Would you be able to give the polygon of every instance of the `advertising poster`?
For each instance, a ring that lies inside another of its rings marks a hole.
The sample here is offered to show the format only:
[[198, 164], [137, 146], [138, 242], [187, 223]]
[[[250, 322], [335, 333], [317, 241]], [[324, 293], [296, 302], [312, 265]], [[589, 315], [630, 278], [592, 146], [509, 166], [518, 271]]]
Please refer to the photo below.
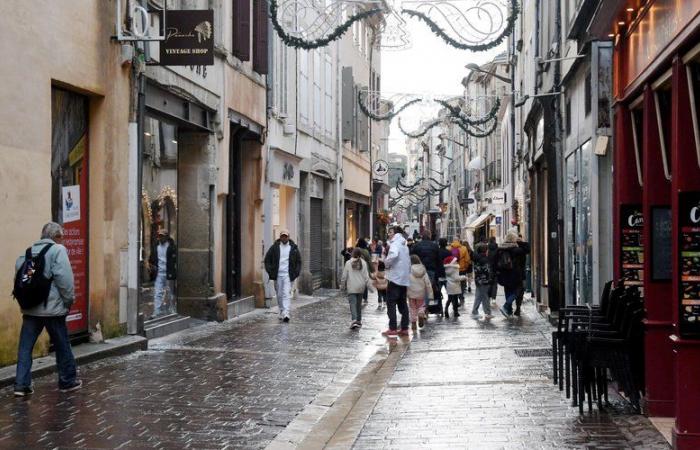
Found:
[[679, 323], [681, 336], [688, 337], [700, 338], [700, 192], [686, 192], [680, 194], [679, 203], [680, 244], [679, 248], [680, 252], [680, 306]]
[[63, 219], [63, 224], [80, 220], [80, 185], [75, 185], [71, 186], [66, 186], [62, 187], [62, 197]]
[[620, 239], [621, 247], [621, 272], [624, 285], [629, 286], [637, 286], [641, 288], [643, 285], [644, 252], [643, 231], [644, 222], [643, 218], [641, 205], [637, 204], [621, 205], [621, 234]]

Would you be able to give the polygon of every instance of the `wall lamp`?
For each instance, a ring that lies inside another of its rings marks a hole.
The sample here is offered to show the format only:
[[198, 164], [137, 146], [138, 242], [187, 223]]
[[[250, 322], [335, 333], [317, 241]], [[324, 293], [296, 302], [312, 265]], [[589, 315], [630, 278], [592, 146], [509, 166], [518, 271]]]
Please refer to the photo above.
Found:
[[544, 93], [540, 94], [528, 95], [527, 94], [521, 97], [521, 99], [514, 103], [514, 107], [517, 108], [521, 107], [526, 103], [528, 99], [533, 98], [538, 98], [543, 97], [561, 95], [565, 93], [562, 91], [556, 91], [558, 92]]
[[507, 83], [511, 83], [512, 81], [510, 78], [499, 75], [485, 70], [481, 69], [481, 67], [474, 63], [469, 63], [463, 67], [478, 72], [490, 75], [498, 79]]

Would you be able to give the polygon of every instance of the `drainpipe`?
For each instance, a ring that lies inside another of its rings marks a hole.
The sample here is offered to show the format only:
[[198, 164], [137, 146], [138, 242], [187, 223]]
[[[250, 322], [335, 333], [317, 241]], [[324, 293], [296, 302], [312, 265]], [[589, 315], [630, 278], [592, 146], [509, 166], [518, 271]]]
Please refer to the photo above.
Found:
[[344, 233], [341, 224], [344, 209], [343, 190], [343, 152], [342, 129], [342, 70], [340, 56], [340, 42], [336, 42], [335, 46], [336, 74], [336, 139], [337, 143], [336, 162], [336, 168], [337, 168], [335, 181], [336, 187], [336, 203], [335, 244], [336, 252], [335, 257], [333, 286], [337, 285], [337, 282], [341, 268], [341, 255], [344, 245]]

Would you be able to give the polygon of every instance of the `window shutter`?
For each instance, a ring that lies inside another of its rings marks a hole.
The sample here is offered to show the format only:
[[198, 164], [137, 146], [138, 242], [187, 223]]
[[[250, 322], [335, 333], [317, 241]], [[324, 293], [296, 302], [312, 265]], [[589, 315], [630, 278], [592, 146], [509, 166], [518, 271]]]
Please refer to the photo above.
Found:
[[251, 9], [250, 0], [233, 0], [233, 42], [232, 49], [233, 55], [243, 61], [250, 61], [250, 38], [251, 26], [250, 19]]
[[342, 67], [342, 74], [342, 139], [345, 141], [354, 141], [354, 135], [355, 131], [354, 126], [354, 107], [355, 103], [354, 88], [354, 82], [352, 70], [352, 67]]
[[[370, 150], [369, 141], [369, 135], [368, 131], [369, 125], [369, 118], [358, 106], [357, 111], [357, 126], [359, 127], [358, 140], [357, 147], [360, 152], [366, 152]], [[358, 85], [357, 87], [358, 91], [367, 91], [366, 87]]]
[[268, 4], [267, 0], [254, 0], [254, 17], [253, 38], [254, 42], [253, 59], [253, 69], [260, 74], [268, 74]]

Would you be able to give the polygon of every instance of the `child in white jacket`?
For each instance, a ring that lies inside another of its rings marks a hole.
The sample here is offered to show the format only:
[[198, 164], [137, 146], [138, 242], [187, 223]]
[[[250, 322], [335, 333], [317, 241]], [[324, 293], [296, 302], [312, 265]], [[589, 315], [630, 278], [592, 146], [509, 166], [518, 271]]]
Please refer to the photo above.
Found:
[[[425, 302], [426, 296], [429, 300], [433, 300], [433, 290], [431, 282], [426, 269], [421, 262], [420, 258], [416, 255], [411, 255], [410, 285], [407, 288], [407, 294], [409, 306], [409, 316], [411, 323], [412, 330], [416, 332], [418, 327], [423, 327], [425, 318]], [[416, 322], [418, 319], [418, 326]]]
[[360, 328], [362, 324], [361, 310], [362, 306], [363, 296], [365, 289], [371, 288], [371, 281], [367, 265], [359, 248], [355, 248], [352, 253], [352, 257], [345, 264], [341, 279], [340, 287], [347, 292], [351, 312], [352, 320], [350, 328], [355, 329]]
[[466, 280], [466, 275], [459, 275], [459, 261], [453, 256], [448, 256], [443, 262], [444, 264], [447, 284], [446, 288], [448, 296], [448, 300], [444, 309], [444, 317], [449, 319], [449, 307], [452, 303], [453, 309], [454, 317], [459, 317], [458, 307], [459, 303], [459, 298], [463, 291], [462, 290], [461, 282]]

